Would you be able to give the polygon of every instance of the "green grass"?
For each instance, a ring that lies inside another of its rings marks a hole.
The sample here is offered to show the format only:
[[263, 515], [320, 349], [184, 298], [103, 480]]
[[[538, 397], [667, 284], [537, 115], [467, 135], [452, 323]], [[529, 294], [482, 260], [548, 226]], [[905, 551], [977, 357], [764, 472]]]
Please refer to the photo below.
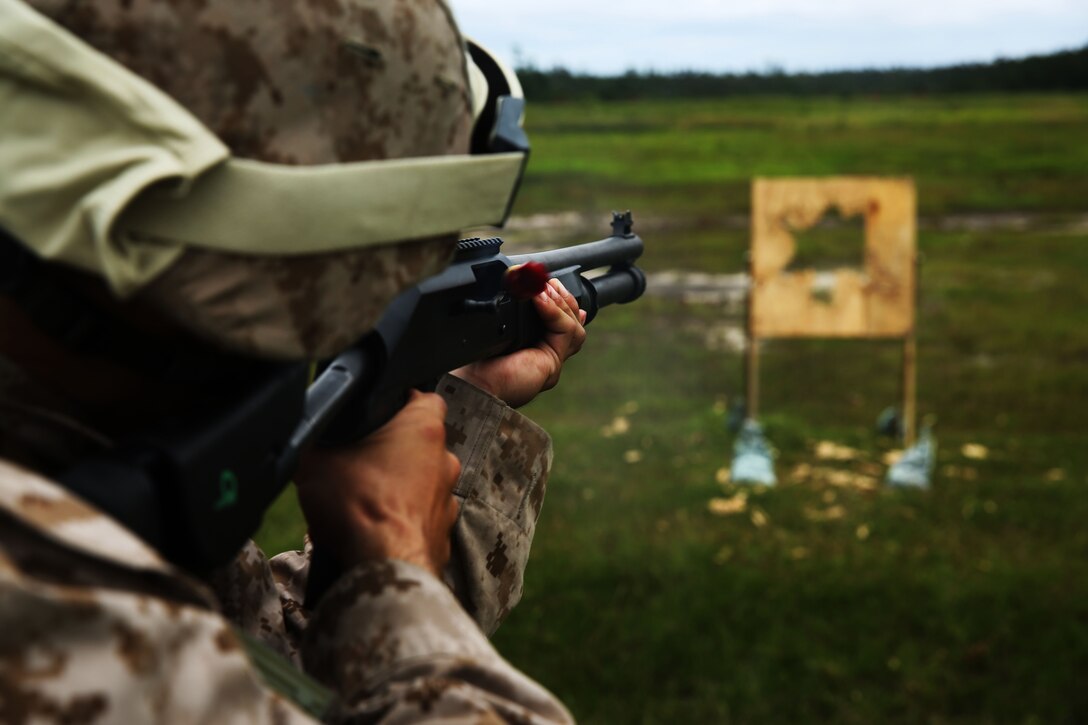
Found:
[[[562, 695], [587, 722], [834, 721], [1064, 720], [1088, 707], [1081, 685], [1088, 660], [1088, 503], [1083, 424], [1060, 426], [1042, 416], [1019, 417], [1015, 406], [1001, 404], [1002, 391], [1036, 364], [1033, 349], [1011, 357], [1002, 373], [977, 376], [967, 411], [946, 410], [939, 391], [947, 386], [926, 359], [946, 353], [946, 342], [931, 334], [922, 337], [924, 409], [941, 413], [939, 471], [931, 492], [857, 489], [789, 478], [795, 465], [813, 462], [813, 443], [824, 438], [859, 447], [861, 460], [827, 466], [859, 473], [884, 473], [877, 461], [889, 444], [871, 433], [874, 413], [895, 399], [895, 368], [879, 373], [891, 350], [853, 343], [770, 346], [764, 359], [768, 437], [779, 447], [778, 470], [784, 485], [752, 495], [748, 512], [720, 518], [707, 511], [708, 500], [739, 490], [715, 483], [716, 471], [730, 462], [730, 441], [714, 403], [739, 381], [739, 361], [708, 350], [688, 321], [701, 311], [647, 301], [646, 307], [601, 319], [590, 353], [574, 361], [562, 386], [531, 413], [556, 437], [557, 461], [529, 575], [525, 603], [498, 634], [500, 651]], [[1058, 410], [1064, 396], [1084, 400], [1087, 376], [1081, 371], [1077, 388], [1020, 390], [1021, 400]], [[599, 430], [631, 400], [639, 404], [626, 435], [605, 439]], [[988, 444], [992, 457], [980, 463], [964, 459], [959, 450], [967, 442]], [[814, 521], [806, 514], [842, 507], [839, 519]], [[995, 330], [1022, 341], [1015, 319]], [[624, 462], [628, 449], [643, 453], [638, 463]], [[768, 522], [758, 527], [751, 516], [758, 510]], [[1009, 416], [997, 426], [988, 410]], [[1064, 481], [1047, 479], [1060, 466]]]
[[[745, 512], [715, 516], [707, 502], [742, 490], [715, 480], [732, 457], [724, 410], [742, 388], [741, 358], [707, 343], [707, 329], [739, 320], [723, 308], [651, 298], [601, 313], [583, 353], [571, 361], [560, 385], [526, 410], [554, 435], [556, 459], [527, 577], [525, 598], [495, 638], [502, 654], [558, 694], [582, 722], [1079, 722], [1088, 717], [1088, 358], [1088, 232], [1067, 222], [1088, 200], [1088, 96], [842, 100], [743, 99], [718, 102], [529, 107], [535, 154], [519, 208], [522, 212], [631, 206], [639, 215], [670, 220], [646, 236], [646, 268], [741, 272], [748, 231], [715, 222], [715, 215], [745, 211], [751, 174], [895, 173], [917, 178], [923, 216], [949, 212], [1032, 211], [1042, 215], [1024, 231], [922, 231], [918, 330], [920, 411], [937, 416], [938, 471], [928, 492], [833, 485], [826, 475], [806, 475], [804, 465], [839, 470], [851, 481], [879, 481], [890, 442], [872, 432], [877, 412], [898, 400], [899, 350], [894, 343], [779, 341], [765, 345], [762, 366], [762, 419], [776, 449], [780, 486], [751, 492]], [[858, 232], [849, 226], [806, 234], [800, 252], [819, 267], [850, 260]], [[270, 551], [297, 545], [302, 525], [288, 497], [270, 512], [260, 541]], [[859, 449], [853, 461], [816, 461], [813, 447], [825, 439]], [[620, 414], [631, 423], [628, 432], [607, 437], [602, 430]], [[961, 448], [970, 442], [990, 449], [985, 460], [966, 459]]]
[[1082, 140], [1088, 123], [1088, 95], [854, 99], [733, 98], [721, 101], [625, 103], [588, 106], [530, 106], [526, 122], [534, 150], [518, 211], [523, 213], [551, 209], [597, 209], [628, 205], [644, 214], [709, 214], [748, 211], [750, 178], [756, 176], [859, 174], [916, 176], [922, 215], [961, 211], [1026, 210], [1082, 210], [1088, 189], [1088, 145]]

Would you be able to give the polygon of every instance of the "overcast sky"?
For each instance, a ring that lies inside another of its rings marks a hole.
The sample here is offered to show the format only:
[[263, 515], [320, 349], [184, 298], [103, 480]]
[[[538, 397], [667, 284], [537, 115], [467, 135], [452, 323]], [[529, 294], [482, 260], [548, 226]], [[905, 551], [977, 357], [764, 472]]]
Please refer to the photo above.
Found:
[[788, 71], [897, 66], [930, 66], [1024, 55], [1078, 47], [1088, 43], [1088, 0], [794, 0], [749, 0], [742, 2], [703, 0], [511, 0], [450, 0], [464, 32], [510, 60], [518, 60], [546, 68], [561, 66], [578, 71], [615, 74], [629, 69], [743, 71], [780, 67]]

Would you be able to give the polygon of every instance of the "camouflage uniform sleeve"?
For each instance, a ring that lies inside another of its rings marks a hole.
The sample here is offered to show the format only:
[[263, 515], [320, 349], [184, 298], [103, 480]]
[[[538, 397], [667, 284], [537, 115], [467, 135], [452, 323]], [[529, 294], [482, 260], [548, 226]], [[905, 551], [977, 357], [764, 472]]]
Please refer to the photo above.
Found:
[[448, 403], [447, 439], [450, 450], [462, 461], [462, 473], [455, 490], [462, 507], [453, 533], [451, 561], [443, 576], [464, 607], [486, 634], [491, 635], [521, 598], [524, 575], [534, 531], [543, 502], [552, 457], [551, 440], [544, 430], [498, 399], [453, 376], [446, 375], [436, 389]]
[[291, 584], [291, 564], [300, 562], [303, 567], [309, 566], [307, 558], [302, 552], [286, 552], [269, 561], [262, 550], [251, 539], [229, 564], [212, 573], [208, 583], [218, 600], [220, 612], [239, 630], [258, 640], [297, 666], [299, 662], [298, 643], [306, 624], [299, 601], [304, 587], [296, 589]]
[[313, 719], [262, 684], [232, 626], [214, 608], [214, 597], [199, 583], [173, 571], [139, 541], [113, 521], [44, 480], [0, 462], [0, 722], [100, 722], [119, 723], [178, 722], [312, 723]]
[[[452, 534], [451, 560], [443, 577], [467, 612], [487, 635], [492, 634], [522, 596], [524, 573], [537, 520], [541, 510], [552, 459], [551, 440], [544, 430], [498, 399], [453, 376], [444, 376], [437, 389], [447, 403], [447, 444], [462, 462], [462, 473], [454, 492], [462, 506]], [[308, 555], [302, 552], [286, 552], [271, 559], [284, 609], [284, 619], [289, 637], [296, 638], [306, 627], [306, 611], [301, 607], [309, 565]], [[277, 642], [271, 643], [277, 650], [285, 649]]]
[[[217, 588], [242, 609], [233, 613], [238, 620], [232, 627], [216, 609], [216, 599], [204, 585], [172, 569], [127, 531], [51, 483], [0, 463], [0, 655], [0, 722], [203, 722], [302, 723], [314, 720], [261, 681], [236, 632], [262, 634], [269, 645], [268, 633], [283, 627], [274, 611], [275, 594], [268, 566], [257, 550], [247, 546]], [[401, 562], [385, 561], [358, 567], [345, 574], [323, 599], [302, 635], [299, 658], [308, 673], [332, 687], [341, 699], [327, 718], [332, 721], [412, 722], [439, 719], [449, 722], [570, 722], [570, 716], [555, 698], [502, 660], [443, 583], [425, 571]]]
[[557, 699], [501, 658], [474, 622], [465, 614], [446, 585], [422, 569], [400, 561], [382, 561], [357, 567], [343, 576], [325, 596], [311, 619], [303, 644], [302, 657], [306, 671], [342, 696], [341, 709], [332, 719], [384, 722], [411, 722], [431, 720], [454, 723], [514, 722], [521, 723], [572, 722], [569, 714]]

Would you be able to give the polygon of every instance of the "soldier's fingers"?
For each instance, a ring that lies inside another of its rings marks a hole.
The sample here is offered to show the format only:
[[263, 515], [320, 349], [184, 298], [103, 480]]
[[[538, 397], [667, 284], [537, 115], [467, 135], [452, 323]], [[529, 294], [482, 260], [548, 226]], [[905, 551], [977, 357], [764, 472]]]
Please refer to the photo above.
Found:
[[579, 322], [571, 332], [570, 335], [571, 341], [566, 356], [568, 358], [580, 351], [586, 339], [587, 334], [584, 326]]
[[461, 505], [458, 499], [451, 495], [446, 506], [445, 519], [448, 522], [448, 526], [451, 527], [455, 524], [459, 515]]
[[542, 344], [552, 349], [558, 356], [558, 362], [561, 363], [581, 349], [586, 337], [586, 332], [579, 315], [579, 311], [572, 311], [564, 305], [557, 303], [548, 305], [549, 310], [541, 310], [541, 316], [549, 333]]
[[577, 353], [581, 348], [586, 338], [584, 324], [587, 317], [587, 312], [579, 308], [577, 300], [558, 280], [554, 280], [561, 296], [567, 305], [567, 313], [574, 324], [568, 327], [562, 333], [570, 340], [562, 354], [564, 360]]
[[419, 414], [436, 416], [444, 421], [447, 412], [447, 405], [444, 399], [439, 395], [435, 393], [424, 393], [417, 390], [411, 390], [409, 394], [409, 400], [405, 407]]
[[446, 402], [437, 394], [411, 391], [407, 403], [382, 430], [388, 435], [406, 435], [409, 439], [427, 443], [444, 449], [446, 444], [445, 418], [447, 410]]
[[446, 463], [447, 479], [449, 483], [449, 492], [451, 495], [460, 477], [462, 466], [460, 459], [453, 453], [446, 451]]
[[555, 285], [561, 296], [575, 319], [580, 319], [578, 314], [581, 310], [578, 302], [574, 295], [568, 291], [561, 281], [554, 279]]
[[549, 293], [559, 309], [569, 318], [573, 321], [577, 322], [577, 312], [578, 308], [577, 301], [565, 289], [560, 281], [552, 278], [549, 282]]
[[548, 332], [562, 334], [567, 333], [574, 323], [571, 313], [565, 310], [565, 306], [554, 287], [549, 285], [544, 292], [534, 298], [534, 304]]

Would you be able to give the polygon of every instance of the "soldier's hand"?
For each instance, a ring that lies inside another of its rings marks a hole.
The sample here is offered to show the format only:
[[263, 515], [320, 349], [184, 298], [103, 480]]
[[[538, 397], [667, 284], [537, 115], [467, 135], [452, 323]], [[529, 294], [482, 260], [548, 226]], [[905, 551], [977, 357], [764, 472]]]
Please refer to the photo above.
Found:
[[586, 338], [584, 324], [587, 314], [579, 308], [577, 301], [557, 280], [551, 279], [544, 291], [533, 298], [534, 304], [545, 326], [545, 336], [539, 345], [504, 356], [477, 362], [455, 370], [451, 373], [488, 392], [515, 408], [526, 404], [541, 392], [552, 388], [557, 384], [565, 361], [580, 350]]
[[438, 574], [450, 556], [450, 532], [457, 516], [457, 503], [451, 493], [461, 471], [458, 459], [445, 448], [445, 423], [446, 405], [440, 396], [413, 391], [407, 405], [388, 423], [352, 448], [332, 451], [311, 450], [304, 457], [296, 477], [299, 499], [315, 546], [326, 548], [346, 567], [371, 560], [397, 559], [416, 564]]

